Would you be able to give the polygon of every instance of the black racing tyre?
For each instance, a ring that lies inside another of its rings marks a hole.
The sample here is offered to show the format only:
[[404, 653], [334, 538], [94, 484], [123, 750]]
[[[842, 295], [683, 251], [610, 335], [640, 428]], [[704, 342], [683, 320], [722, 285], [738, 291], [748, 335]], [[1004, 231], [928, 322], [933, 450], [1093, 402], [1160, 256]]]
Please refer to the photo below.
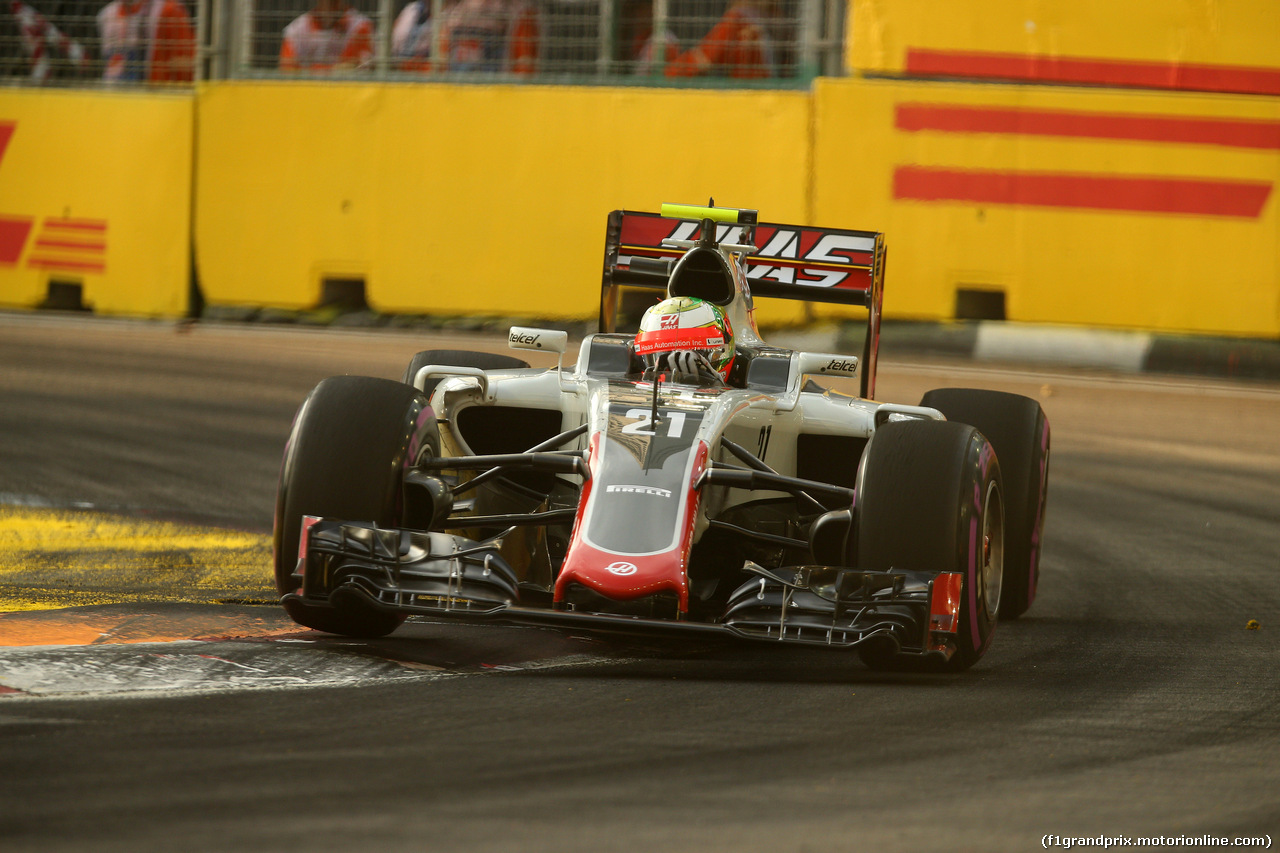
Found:
[[[861, 569], [959, 573], [963, 575], [957, 650], [943, 669], [961, 671], [973, 665], [989, 647], [1000, 607], [1003, 547], [1003, 517], [999, 464], [988, 440], [972, 426], [944, 421], [915, 420], [889, 423], [878, 428], [868, 443], [858, 477], [855, 515], [857, 566]], [[862, 659], [873, 668], [918, 668], [914, 657], [887, 655], [884, 645], [865, 648]]]
[[1018, 618], [1029, 608], [1036, 596], [1044, 529], [1050, 450], [1050, 426], [1038, 401], [1019, 395], [989, 390], [956, 388], [932, 390], [925, 394], [921, 405], [938, 409], [951, 421], [972, 425], [981, 431], [993, 445], [1000, 463], [1005, 507], [1005, 574], [1000, 613], [1002, 619]]
[[[282, 595], [293, 592], [302, 516], [310, 515], [373, 523], [385, 527], [399, 526], [402, 510], [402, 478], [404, 469], [439, 451], [438, 429], [425, 398], [403, 383], [371, 377], [341, 376], [319, 382], [298, 410], [286, 448], [278, 490], [274, 524], [274, 570], [277, 589]], [[298, 623], [314, 629], [352, 636], [373, 637], [388, 634], [404, 621], [404, 616], [378, 610], [350, 596], [342, 596], [330, 606], [308, 604], [293, 598], [284, 601], [287, 612]]]
[[[511, 355], [482, 352], [454, 350], [428, 350], [419, 352], [413, 356], [402, 377], [402, 382], [411, 386], [419, 369], [430, 364], [479, 368], [483, 370], [505, 370], [527, 368], [531, 366], [526, 362]], [[427, 380], [423, 393], [429, 398], [441, 378]]]

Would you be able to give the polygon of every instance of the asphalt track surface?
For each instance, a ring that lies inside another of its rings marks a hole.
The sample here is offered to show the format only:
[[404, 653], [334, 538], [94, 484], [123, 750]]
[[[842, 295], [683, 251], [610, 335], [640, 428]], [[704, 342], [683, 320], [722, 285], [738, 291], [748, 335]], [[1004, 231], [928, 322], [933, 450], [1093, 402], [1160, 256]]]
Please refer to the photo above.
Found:
[[1054, 426], [1051, 483], [1040, 596], [1024, 619], [1000, 624], [992, 651], [967, 674], [941, 676], [873, 674], [846, 656], [751, 646], [614, 645], [541, 631], [410, 624], [377, 643], [339, 640], [294, 628], [270, 605], [266, 542], [281, 451], [295, 406], [319, 378], [344, 372], [396, 377], [417, 348], [495, 346], [494, 339], [229, 328], [0, 316], [0, 606], [0, 776], [0, 847], [6, 851], [337, 850], [1031, 850], [1046, 836], [1276, 837], [1280, 814], [1280, 386], [985, 369], [958, 362], [882, 363], [879, 397], [914, 403], [928, 387], [975, 384], [1038, 397]]

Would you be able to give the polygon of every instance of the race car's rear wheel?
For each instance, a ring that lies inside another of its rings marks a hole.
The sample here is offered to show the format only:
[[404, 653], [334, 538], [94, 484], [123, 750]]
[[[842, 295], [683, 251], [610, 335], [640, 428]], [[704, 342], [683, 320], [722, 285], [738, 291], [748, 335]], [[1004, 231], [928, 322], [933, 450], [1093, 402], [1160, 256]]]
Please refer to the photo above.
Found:
[[1006, 519], [1005, 582], [1000, 614], [1003, 619], [1017, 618], [1029, 608], [1036, 595], [1046, 507], [1050, 445], [1049, 423], [1039, 403], [1025, 396], [988, 390], [955, 388], [933, 390], [925, 394], [921, 405], [938, 409], [951, 421], [972, 425], [981, 431], [993, 445], [1000, 463], [1003, 481]]
[[[425, 398], [404, 384], [379, 378], [343, 376], [325, 379], [312, 391], [297, 413], [285, 452], [276, 504], [274, 531], [274, 567], [277, 590], [283, 595], [294, 592], [301, 525], [303, 515], [325, 516], [344, 520], [370, 522], [383, 527], [399, 526], [403, 506], [402, 471], [439, 450], [438, 430]], [[382, 611], [346, 595], [329, 606], [307, 603], [292, 597], [284, 599], [286, 609], [295, 622], [314, 629], [353, 636], [382, 636], [394, 630], [405, 617]]]
[[[966, 670], [984, 654], [989, 645], [1001, 603], [1003, 564], [1003, 511], [999, 463], [988, 440], [972, 426], [942, 421], [917, 420], [885, 424], [877, 429], [867, 447], [859, 473], [855, 511], [857, 566], [862, 569], [960, 573], [963, 577], [959, 626], [955, 637], [956, 649], [945, 669]], [[861, 656], [874, 669], [913, 665], [908, 657], [891, 655], [886, 646], [869, 646]]]
[[[413, 356], [402, 377], [402, 382], [411, 386], [418, 371], [424, 366], [432, 364], [448, 366], [473, 367], [485, 370], [506, 370], [530, 367], [527, 362], [510, 355], [483, 352], [450, 350], [427, 350], [419, 352]], [[422, 392], [429, 398], [441, 378], [428, 379]]]

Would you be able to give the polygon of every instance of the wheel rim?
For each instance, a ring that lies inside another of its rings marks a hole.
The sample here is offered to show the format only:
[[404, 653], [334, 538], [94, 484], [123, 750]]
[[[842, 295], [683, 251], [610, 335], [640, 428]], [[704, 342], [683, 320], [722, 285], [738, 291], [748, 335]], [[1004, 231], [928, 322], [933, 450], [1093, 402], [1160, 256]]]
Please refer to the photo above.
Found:
[[989, 484], [983, 507], [982, 534], [980, 545], [982, 558], [979, 572], [983, 589], [984, 603], [989, 617], [993, 619], [997, 616], [1000, 602], [1003, 577], [1004, 551], [1003, 513], [1000, 492], [994, 480]]
[[1047, 501], [1048, 473], [1050, 454], [1049, 447], [1046, 443], [1041, 469], [1041, 478], [1038, 501], [1036, 524], [1036, 542], [1039, 547], [1043, 536], [1044, 523]]
[[1040, 464], [1040, 481], [1037, 496], [1037, 506], [1035, 512], [1035, 523], [1032, 533], [1032, 549], [1027, 581], [1027, 600], [1028, 606], [1034, 598], [1038, 587], [1039, 563], [1043, 547], [1043, 536], [1047, 499], [1048, 475], [1050, 448], [1047, 435]]

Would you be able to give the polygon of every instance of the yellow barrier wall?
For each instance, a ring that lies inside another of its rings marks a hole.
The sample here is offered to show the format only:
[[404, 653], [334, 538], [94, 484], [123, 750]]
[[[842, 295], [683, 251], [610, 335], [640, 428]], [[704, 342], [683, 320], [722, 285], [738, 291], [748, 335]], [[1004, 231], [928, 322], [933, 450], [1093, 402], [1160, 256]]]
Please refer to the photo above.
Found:
[[161, 316], [179, 316], [186, 310], [189, 272], [193, 120], [193, 96], [138, 93], [70, 92], [8, 89], [0, 95], [0, 160], [0, 306], [33, 307], [45, 298], [49, 278], [81, 283], [84, 302], [98, 312]]
[[1023, 79], [1053, 79], [1055, 75], [1075, 75], [1077, 82], [1141, 84], [1169, 88], [1280, 94], [1280, 5], [1271, 0], [986, 0], [858, 0], [852, 4], [846, 42], [849, 68], [878, 73], [938, 74], [951, 77], [990, 76]]
[[1280, 99], [1020, 86], [986, 86], [858, 80], [820, 80], [815, 88], [814, 223], [886, 230], [890, 249], [884, 313], [889, 317], [950, 318], [957, 287], [1006, 290], [1008, 319], [1276, 337], [1280, 332], [1280, 224], [1275, 187], [1280, 178]]
[[572, 317], [594, 316], [598, 303], [606, 214], [614, 208], [655, 209], [664, 201], [703, 203], [713, 194], [718, 204], [760, 207], [772, 220], [805, 221], [811, 98], [800, 92], [713, 92], [551, 87], [222, 83], [201, 90], [197, 176], [197, 245], [202, 284], [209, 302], [314, 306], [324, 277], [364, 276], [370, 305], [384, 311]]
[[[605, 215], [616, 207], [650, 209], [670, 200], [758, 207], [766, 220], [884, 230], [890, 246], [885, 308], [890, 318], [948, 319], [953, 315], [957, 288], [1003, 290], [1010, 320], [1280, 337], [1280, 226], [1275, 189], [1280, 180], [1280, 99], [1201, 94], [844, 79], [818, 81], [812, 93], [253, 82], [208, 84], [198, 92], [196, 239], [204, 295], [212, 304], [315, 306], [324, 277], [361, 276], [372, 306], [383, 311], [588, 318], [596, 311]], [[50, 275], [84, 282], [85, 300], [101, 313], [176, 315], [185, 310], [193, 134], [192, 101], [178, 95], [10, 91], [0, 97], [0, 305], [25, 308], [41, 301]], [[761, 308], [764, 320], [796, 319], [799, 306]]]

